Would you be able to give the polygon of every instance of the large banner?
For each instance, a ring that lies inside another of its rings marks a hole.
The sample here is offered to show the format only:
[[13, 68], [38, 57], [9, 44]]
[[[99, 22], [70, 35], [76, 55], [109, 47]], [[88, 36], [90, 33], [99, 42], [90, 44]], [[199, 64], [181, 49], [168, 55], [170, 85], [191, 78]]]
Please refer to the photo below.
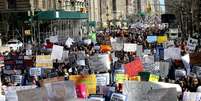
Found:
[[199, 92], [184, 92], [183, 96], [183, 100], [181, 101], [200, 101], [201, 99], [201, 93]]
[[36, 56], [36, 67], [43, 68], [49, 68], [49, 69], [53, 68], [53, 62], [51, 58], [51, 55], [40, 55]]

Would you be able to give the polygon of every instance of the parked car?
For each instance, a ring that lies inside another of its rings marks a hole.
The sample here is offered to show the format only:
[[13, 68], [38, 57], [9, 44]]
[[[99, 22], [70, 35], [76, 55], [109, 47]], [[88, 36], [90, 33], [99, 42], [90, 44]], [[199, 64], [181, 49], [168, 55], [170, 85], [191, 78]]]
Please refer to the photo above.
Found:
[[16, 50], [22, 47], [23, 47], [23, 43], [20, 41], [16, 39], [11, 39], [13, 40], [10, 40], [7, 42], [6, 47], [13, 48], [11, 49]]

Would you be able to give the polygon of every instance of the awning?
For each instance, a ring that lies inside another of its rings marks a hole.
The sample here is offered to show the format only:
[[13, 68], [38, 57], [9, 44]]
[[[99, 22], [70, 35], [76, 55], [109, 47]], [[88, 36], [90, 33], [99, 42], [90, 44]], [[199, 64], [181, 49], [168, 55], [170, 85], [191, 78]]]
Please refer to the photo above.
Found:
[[75, 11], [43, 11], [39, 12], [34, 16], [36, 20], [49, 20], [64, 19], [75, 20], [88, 19], [88, 15], [87, 13], [83, 13]]

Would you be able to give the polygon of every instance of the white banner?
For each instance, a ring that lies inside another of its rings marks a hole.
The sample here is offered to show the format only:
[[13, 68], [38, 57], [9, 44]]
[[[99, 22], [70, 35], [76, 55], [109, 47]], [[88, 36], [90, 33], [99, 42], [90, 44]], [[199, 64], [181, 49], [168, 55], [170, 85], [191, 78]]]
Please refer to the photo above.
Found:
[[52, 59], [62, 60], [63, 50], [64, 47], [63, 46], [53, 45], [52, 54], [51, 55]]

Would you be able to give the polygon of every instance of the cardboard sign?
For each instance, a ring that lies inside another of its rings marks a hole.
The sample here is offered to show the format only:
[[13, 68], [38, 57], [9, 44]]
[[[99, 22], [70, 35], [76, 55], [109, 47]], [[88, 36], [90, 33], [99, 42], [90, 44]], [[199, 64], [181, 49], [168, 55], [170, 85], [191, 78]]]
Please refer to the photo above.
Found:
[[52, 83], [62, 81], [64, 81], [64, 77], [52, 77], [54, 78], [49, 78], [41, 80], [39, 80], [41, 87], [44, 87], [46, 83]]
[[36, 57], [36, 67], [49, 68], [53, 68], [53, 62], [50, 55], [39, 55], [37, 56]]
[[113, 51], [114, 50], [115, 51], [119, 51], [123, 50], [124, 44], [122, 43], [113, 43], [115, 42], [111, 43]]
[[180, 60], [181, 58], [181, 49], [179, 48], [171, 48], [173, 47], [165, 49], [164, 50], [164, 60], [171, 59], [169, 58]]
[[[127, 95], [128, 99], [128, 101], [133, 101], [134, 98], [135, 100], [136, 101], [150, 101], [146, 98], [148, 98], [147, 96], [149, 91], [157, 89], [166, 88], [176, 88], [176, 90], [179, 94], [180, 93], [182, 92], [181, 87], [177, 84], [173, 84], [158, 82], [147, 82], [131, 81], [125, 81], [123, 85], [123, 94], [126, 95]], [[176, 95], [175, 93], [174, 97]], [[153, 101], [155, 101], [154, 99]]]
[[157, 36], [157, 43], [159, 44], [163, 43], [167, 41], [167, 36]]
[[201, 93], [199, 92], [184, 92], [183, 97], [183, 101], [200, 101], [201, 99]]
[[111, 62], [109, 54], [99, 54], [95, 55], [91, 57], [90, 56], [89, 63], [90, 67], [92, 71], [97, 72], [105, 72], [109, 70], [110, 70], [110, 66]]
[[44, 88], [34, 88], [36, 89], [31, 89], [25, 90], [17, 91], [18, 101], [47, 101], [48, 100], [45, 92]]
[[149, 81], [152, 82], [158, 82], [159, 80], [159, 76], [158, 75], [150, 74]]
[[161, 77], [164, 78], [168, 75], [170, 66], [171, 65], [167, 62], [159, 62], [160, 74]]
[[175, 72], [175, 76], [176, 80], [180, 79], [181, 77], [185, 77], [186, 75], [186, 71], [183, 69], [176, 69]]
[[177, 93], [175, 88], [165, 88], [161, 89], [157, 89], [151, 90], [147, 93], [146, 97], [147, 95], [147, 99], [149, 99], [149, 101], [177, 101]]
[[115, 82], [118, 83], [124, 83], [124, 81], [128, 80], [128, 76], [125, 74], [115, 74]]
[[41, 68], [30, 68], [29, 72], [30, 76], [39, 76], [43, 73], [42, 72]]
[[128, 43], [124, 43], [124, 51], [127, 52], [135, 52], [137, 49], [137, 44]]
[[62, 60], [63, 50], [64, 47], [63, 46], [53, 45], [52, 53], [51, 54], [51, 58], [57, 60], [55, 59], [59, 60]]
[[143, 56], [143, 46], [141, 45], [137, 45], [137, 48], [136, 55], [140, 57]]
[[194, 52], [196, 48], [196, 47], [198, 44], [198, 40], [193, 38], [188, 37], [190, 38], [188, 38], [187, 46], [189, 50], [189, 52]]
[[105, 86], [110, 84], [110, 74], [109, 73], [106, 73], [102, 74], [96, 74], [97, 87], [98, 86]]
[[36, 88], [36, 85], [31, 85], [33, 86], [14, 86], [8, 87], [4, 90], [5, 92], [6, 100], [9, 101], [21, 101], [19, 100], [18, 100], [17, 91], [25, 90], [30, 89]]
[[117, 93], [113, 93], [111, 97], [110, 101], [127, 101], [127, 99], [126, 95], [121, 94]]
[[47, 93], [48, 101], [65, 101], [67, 99], [73, 99], [77, 97], [76, 94], [75, 86], [73, 82], [71, 81], [62, 81], [58, 82], [50, 83], [45, 84], [45, 89]]
[[157, 41], [157, 36], [147, 36], [147, 42], [149, 43], [153, 43]]
[[69, 76], [69, 80], [70, 80], [74, 81], [76, 85], [82, 83], [84, 83], [86, 85], [87, 89], [87, 95], [91, 94], [95, 94], [96, 92], [96, 87], [97, 83], [96, 79], [96, 75], [82, 75], [84, 76], [80, 75], [71, 75]]
[[68, 57], [69, 51], [63, 51], [62, 58], [62, 59], [64, 62], [68, 61]]

